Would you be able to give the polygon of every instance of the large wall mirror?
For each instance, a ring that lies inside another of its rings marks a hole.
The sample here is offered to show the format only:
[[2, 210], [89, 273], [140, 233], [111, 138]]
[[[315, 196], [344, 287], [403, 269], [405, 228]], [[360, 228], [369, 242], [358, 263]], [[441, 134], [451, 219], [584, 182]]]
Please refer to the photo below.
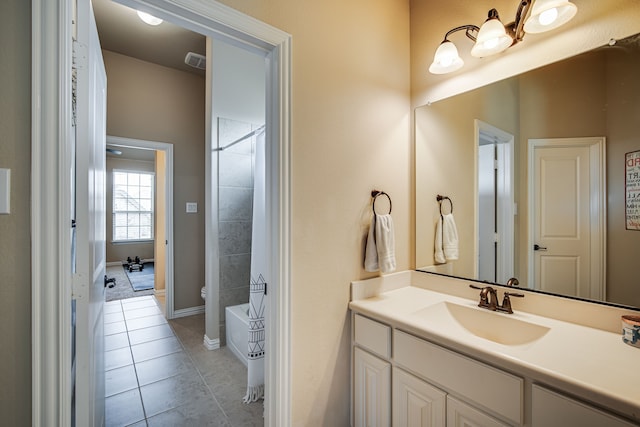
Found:
[[[521, 287], [558, 294], [631, 306], [640, 307], [640, 295], [636, 270], [640, 257], [640, 232], [626, 228], [625, 154], [640, 149], [640, 35], [635, 35], [578, 55], [481, 88], [417, 108], [415, 114], [416, 162], [416, 267], [420, 269], [471, 279], [504, 284], [509, 277], [517, 277]], [[448, 196], [452, 201], [458, 236], [458, 259], [437, 265], [434, 258], [436, 225], [441, 214], [437, 195]]]

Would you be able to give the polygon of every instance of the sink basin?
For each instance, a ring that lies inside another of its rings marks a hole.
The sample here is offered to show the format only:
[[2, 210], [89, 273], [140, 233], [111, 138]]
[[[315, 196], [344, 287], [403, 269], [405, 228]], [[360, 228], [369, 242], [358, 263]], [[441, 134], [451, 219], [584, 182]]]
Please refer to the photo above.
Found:
[[433, 325], [441, 325], [445, 331], [450, 330], [452, 334], [461, 333], [460, 328], [473, 335], [500, 344], [514, 346], [529, 344], [543, 337], [551, 329], [547, 327], [514, 318], [507, 314], [493, 312], [484, 309], [447, 302], [442, 302], [417, 311], [414, 314], [428, 321]]

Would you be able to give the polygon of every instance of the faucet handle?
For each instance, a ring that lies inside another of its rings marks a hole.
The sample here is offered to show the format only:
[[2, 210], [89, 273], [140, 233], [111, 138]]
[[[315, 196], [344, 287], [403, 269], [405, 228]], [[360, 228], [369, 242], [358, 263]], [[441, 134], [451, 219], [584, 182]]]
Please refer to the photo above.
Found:
[[515, 287], [519, 286], [519, 282], [517, 278], [513, 277], [507, 280], [509, 281], [506, 282], [506, 286], [511, 287]]
[[497, 308], [501, 311], [511, 314], [513, 314], [513, 312], [510, 299], [510, 296], [523, 298], [525, 295], [521, 293], [505, 291], [503, 300], [502, 305]]

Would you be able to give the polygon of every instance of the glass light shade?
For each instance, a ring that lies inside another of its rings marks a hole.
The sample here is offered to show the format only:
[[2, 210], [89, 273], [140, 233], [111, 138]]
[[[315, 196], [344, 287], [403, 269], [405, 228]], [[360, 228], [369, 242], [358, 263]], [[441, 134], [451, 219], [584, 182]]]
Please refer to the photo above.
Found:
[[465, 64], [459, 56], [457, 48], [452, 42], [445, 40], [440, 45], [436, 51], [433, 62], [429, 68], [429, 71], [433, 74], [446, 74], [460, 69]]
[[554, 29], [564, 24], [573, 18], [577, 11], [576, 5], [566, 0], [536, 0], [533, 4], [530, 15], [525, 22], [524, 27], [524, 31], [528, 33], [540, 33]]
[[479, 31], [476, 42], [471, 50], [471, 55], [475, 57], [484, 57], [499, 53], [505, 50], [511, 46], [514, 40], [507, 34], [504, 26], [498, 18], [490, 18], [482, 26]]
[[141, 20], [149, 25], [156, 26], [162, 23], [164, 21], [163, 20], [147, 13], [139, 11], [136, 12]]

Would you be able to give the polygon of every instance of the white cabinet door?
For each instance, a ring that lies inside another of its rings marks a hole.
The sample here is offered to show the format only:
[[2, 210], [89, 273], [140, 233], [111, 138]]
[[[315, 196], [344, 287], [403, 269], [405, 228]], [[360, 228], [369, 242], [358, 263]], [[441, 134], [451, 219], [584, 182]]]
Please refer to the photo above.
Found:
[[439, 427], [445, 425], [446, 409], [446, 393], [435, 387], [397, 368], [393, 368], [393, 427]]
[[354, 427], [386, 427], [390, 425], [391, 386], [391, 367], [390, 363], [376, 357], [355, 346], [354, 351]]
[[447, 418], [446, 427], [507, 427], [508, 424], [503, 423], [484, 413], [450, 396], [447, 396]]
[[608, 414], [580, 402], [538, 386], [534, 385], [532, 388], [532, 425], [535, 427], [560, 427], [569, 426], [592, 427], [630, 427], [636, 425]]

